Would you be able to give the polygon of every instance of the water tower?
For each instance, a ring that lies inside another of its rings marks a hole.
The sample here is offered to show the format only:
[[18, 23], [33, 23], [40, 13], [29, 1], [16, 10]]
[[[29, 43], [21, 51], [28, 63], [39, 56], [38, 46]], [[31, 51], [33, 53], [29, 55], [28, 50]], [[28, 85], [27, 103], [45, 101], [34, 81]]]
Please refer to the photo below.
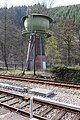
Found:
[[30, 15], [24, 16], [23, 18], [23, 22], [25, 29], [22, 33], [22, 35], [26, 37], [28, 34], [30, 37], [30, 38], [28, 46], [27, 57], [26, 62], [25, 69], [29, 69], [34, 68], [34, 75], [35, 73], [35, 68], [37, 71], [37, 69], [41, 70], [45, 70], [46, 68], [46, 60], [44, 48], [44, 39], [45, 37], [49, 37], [52, 36], [48, 33], [49, 27], [49, 25], [52, 21], [53, 20], [49, 17], [45, 15], [41, 14], [32, 14]]

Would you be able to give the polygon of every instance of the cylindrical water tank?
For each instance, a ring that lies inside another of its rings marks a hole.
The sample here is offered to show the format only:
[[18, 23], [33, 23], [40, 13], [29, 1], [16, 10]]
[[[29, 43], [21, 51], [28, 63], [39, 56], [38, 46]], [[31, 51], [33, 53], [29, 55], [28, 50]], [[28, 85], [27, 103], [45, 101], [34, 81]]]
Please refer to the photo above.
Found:
[[23, 17], [23, 21], [25, 28], [26, 31], [29, 32], [37, 32], [41, 33], [42, 32], [46, 33], [48, 31], [49, 27], [49, 25], [52, 21], [53, 20], [49, 17], [41, 14], [30, 14], [32, 15], [25, 16]]

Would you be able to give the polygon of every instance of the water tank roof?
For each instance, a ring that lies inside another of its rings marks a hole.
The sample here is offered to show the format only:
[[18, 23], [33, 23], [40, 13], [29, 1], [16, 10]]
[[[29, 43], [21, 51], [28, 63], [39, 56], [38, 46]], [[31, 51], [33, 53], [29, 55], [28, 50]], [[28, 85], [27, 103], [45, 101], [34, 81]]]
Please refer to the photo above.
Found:
[[[52, 22], [52, 18], [49, 17], [49, 16], [42, 14], [32, 13], [34, 14], [30, 14], [34, 17], [35, 16], [40, 16], [48, 19], [50, 23]], [[24, 22], [27, 17], [28, 19], [28, 15], [26, 16], [25, 16], [22, 18], [23, 22]]]

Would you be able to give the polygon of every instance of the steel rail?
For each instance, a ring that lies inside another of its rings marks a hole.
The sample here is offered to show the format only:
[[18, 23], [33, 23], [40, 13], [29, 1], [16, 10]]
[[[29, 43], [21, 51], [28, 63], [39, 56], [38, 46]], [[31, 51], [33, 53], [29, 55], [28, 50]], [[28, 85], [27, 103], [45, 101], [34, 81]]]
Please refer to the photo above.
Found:
[[2, 75], [0, 75], [0, 79], [14, 80], [19, 81], [31, 82], [36, 83], [44, 84], [51, 85], [64, 87], [71, 88], [80, 89], [80, 84], [77, 84], [75, 83], [76, 84], [72, 83], [58, 82], [56, 82], [49, 80], [40, 79], [36, 78], [38, 79], [32, 78], [18, 77], [14, 76]]
[[[30, 113], [26, 111], [24, 111], [20, 109], [13, 107], [3, 103], [0, 103], [0, 106], [3, 106], [17, 112], [27, 116], [30, 116]], [[44, 117], [42, 117], [37, 115], [33, 115], [33, 117], [38, 119], [41, 120], [48, 120]]]
[[[15, 111], [24, 115], [30, 116], [30, 113], [27, 111], [22, 110], [18, 108], [5, 104], [6, 101], [8, 101], [8, 98], [7, 100], [0, 102], [0, 106], [3, 106], [11, 110]], [[1, 90], [0, 91], [1, 93], [6, 94], [11, 96], [15, 96], [24, 100], [30, 100], [30, 97], [26, 97], [21, 95], [19, 95], [15, 93], [16, 94], [8, 92]], [[46, 118], [41, 116], [35, 115], [33, 113], [33, 117], [41, 120], [48, 120]], [[4, 97], [5, 97], [5, 96], [4, 95]]]
[[[38, 108], [40, 108], [40, 105], [47, 105], [47, 107], [44, 111], [45, 114], [50, 111], [50, 110], [54, 108], [59, 109], [61, 109], [62, 112], [60, 112], [59, 111], [58, 116], [55, 120], [59, 120], [59, 118], [60, 118], [66, 114], [66, 112], [69, 112], [67, 111], [72, 112], [78, 113], [80, 119], [80, 106], [71, 105], [66, 103], [66, 104], [61, 102], [57, 102], [49, 99], [47, 98], [48, 99], [37, 97], [33, 97], [34, 101], [36, 104], [39, 103], [39, 106], [36, 107], [33, 111], [34, 111]], [[0, 106], [3, 106], [9, 109], [17, 112], [24, 115], [29, 116], [30, 116], [30, 115], [29, 111], [23, 109], [23, 110], [19, 108], [15, 107], [15, 104], [13, 107], [11, 104], [9, 105], [5, 103], [7, 100], [10, 100], [8, 99], [5, 100], [5, 98], [3, 101], [0, 101]], [[2, 94], [5, 94], [9, 97], [12, 96], [13, 98], [13, 96], [23, 100], [26, 100], [26, 103], [28, 101], [29, 102], [30, 101], [30, 97], [25, 96], [27, 97], [23, 96], [25, 95], [19, 95], [15, 93], [11, 93], [6, 91], [0, 90], [1, 95]], [[33, 114], [33, 117], [36, 118], [40, 120], [47, 120], [47, 119], [43, 113], [42, 114], [42, 115]], [[47, 108], [50, 108], [51, 106], [51, 109], [47, 110]], [[4, 98], [6, 97], [4, 95], [2, 97], [4, 96]], [[57, 115], [54, 117], [53, 117], [54, 119]]]

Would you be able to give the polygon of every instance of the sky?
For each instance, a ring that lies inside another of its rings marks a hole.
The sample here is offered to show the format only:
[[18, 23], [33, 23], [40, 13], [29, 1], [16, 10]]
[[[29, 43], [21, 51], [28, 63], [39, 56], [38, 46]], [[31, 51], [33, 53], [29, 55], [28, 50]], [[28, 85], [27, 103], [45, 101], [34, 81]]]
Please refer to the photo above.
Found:
[[[6, 1], [7, 1], [7, 7], [9, 8], [10, 7], [13, 5], [13, 6], [19, 6], [19, 5], [21, 6], [21, 5], [25, 5], [28, 6], [28, 5], [34, 5], [34, 4], [37, 4], [39, 2], [41, 3], [41, 0], [0, 0], [0, 7], [4, 7], [6, 5]], [[66, 5], [80, 4], [80, 0], [54, 0], [54, 4], [53, 4], [53, 7], [56, 7], [56, 6], [64, 6], [65, 5], [66, 6]], [[42, 1], [45, 1], [45, 0], [42, 0]], [[47, 0], [46, 0], [47, 1]]]

